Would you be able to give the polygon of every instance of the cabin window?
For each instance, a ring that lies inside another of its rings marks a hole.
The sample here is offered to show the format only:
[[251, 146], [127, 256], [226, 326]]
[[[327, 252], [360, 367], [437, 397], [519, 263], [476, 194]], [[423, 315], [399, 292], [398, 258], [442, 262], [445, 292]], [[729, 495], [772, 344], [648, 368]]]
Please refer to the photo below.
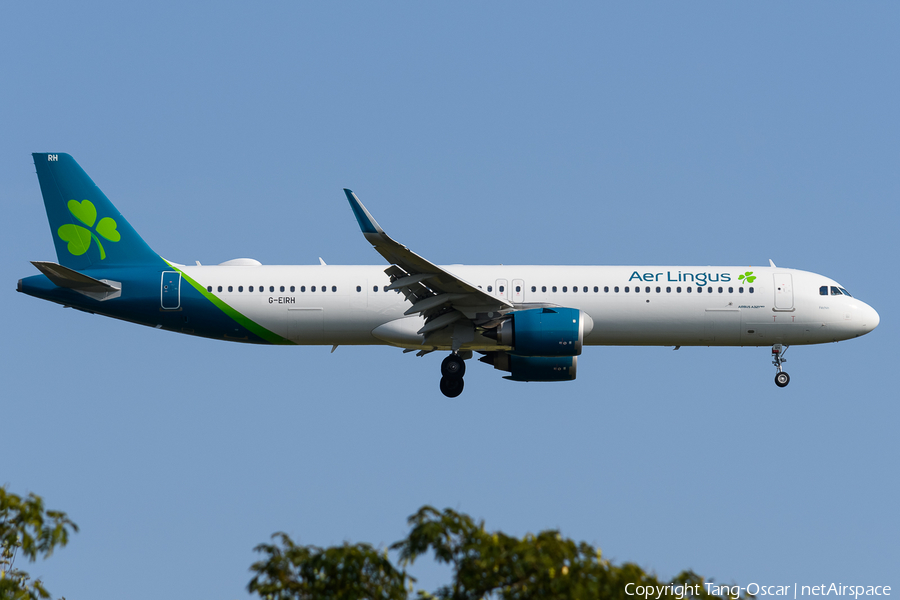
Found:
[[728, 290], [729, 293], [733, 293], [734, 292], [734, 288], [733, 287], [729, 287]]
[[384, 286], [383, 287], [383, 291], [386, 292], [388, 291], [388, 287], [390, 286], [386, 285]]
[[556, 293], [557, 292], [557, 288], [556, 286], [552, 286], [552, 288], [551, 288], [553, 293]]
[[243, 286], [239, 286], [238, 288], [238, 292], [242, 292], [243, 290]]
[[666, 292], [669, 293], [671, 293], [671, 287], [669, 286], [666, 287]]
[[[617, 293], [619, 292], [619, 287], [617, 286], [614, 287], [614, 292]], [[627, 291], [627, 288], [626, 289]]]
[[682, 291], [682, 288], [679, 286], [676, 287], [676, 292], [679, 293], [683, 292]]
[[698, 293], [702, 293], [703, 292], [703, 288], [702, 287], [698, 287], [697, 290]]
[[688, 293], [692, 293], [692, 286], [688, 286], [686, 289], [687, 294]]
[[332, 286], [332, 292], [337, 292], [337, 288], [336, 286]]
[[290, 292], [295, 292], [295, 286], [290, 286]]
[[[254, 291], [254, 287], [249, 285], [248, 292], [252, 292]], [[263, 291], [262, 285], [260, 288], [260, 291]]]
[[547, 287], [546, 286], [542, 286], [542, 292], [546, 293], [547, 289]]
[[208, 292], [212, 292], [212, 286], [207, 286], [207, 290]]
[[490, 284], [487, 288], [488, 293], [493, 291], [493, 288]]
[[305, 292], [306, 291], [306, 287], [305, 286], [301, 286], [300, 289], [301, 292]]
[[564, 293], [567, 292], [567, 286], [563, 286], [562, 290]]
[[656, 288], [656, 293], [661, 293], [661, 288], [662, 287], [658, 286]]
[[536, 292], [536, 286], [532, 286], [531, 289], [532, 292]]
[[356, 286], [356, 290], [357, 292], [361, 292], [361, 286]]
[[627, 293], [630, 291], [630, 287], [628, 286], [627, 286], [624, 288], [624, 292]]
[[754, 293], [754, 287], [749, 287], [748, 290], [750, 294]]
[[378, 286], [376, 285], [377, 286], [373, 286], [373, 292], [377, 292], [378, 290]]
[[722, 287], [718, 287], [718, 293], [723, 293], [723, 289]]
[[743, 287], [739, 287], [738, 290], [739, 293], [743, 293], [744, 292], [744, 288]]
[[577, 293], [578, 292], [578, 288], [577, 286], [573, 286], [573, 293]]
[[233, 292], [233, 286], [228, 286], [228, 292]]
[[521, 292], [521, 286], [516, 286], [515, 290], [517, 293]]
[[280, 286], [280, 292], [284, 292], [285, 291], [285, 287], [284, 286]]
[[218, 292], [222, 292], [223, 289], [222, 286], [218, 286], [217, 289]]
[[498, 291], [501, 293], [503, 293], [505, 290], [505, 286], [502, 286], [502, 285], [498, 287]]
[[609, 292], [609, 288], [608, 286], [604, 286], [604, 292], [607, 293]]
[[315, 292], [316, 290], [316, 286], [311, 286], [310, 289], [311, 292]]
[[596, 286], [595, 285], [593, 289], [594, 293], [598, 293], [599, 292], [599, 288], [600, 287]]

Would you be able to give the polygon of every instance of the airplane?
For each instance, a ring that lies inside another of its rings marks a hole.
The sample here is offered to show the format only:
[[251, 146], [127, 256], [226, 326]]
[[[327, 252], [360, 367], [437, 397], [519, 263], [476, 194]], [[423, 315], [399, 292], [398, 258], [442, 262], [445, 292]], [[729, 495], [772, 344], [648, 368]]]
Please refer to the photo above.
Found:
[[175, 332], [242, 343], [295, 345], [361, 345], [389, 345], [421, 356], [436, 351], [449, 353], [441, 363], [440, 391], [450, 399], [463, 392], [466, 361], [479, 352], [480, 361], [508, 374], [504, 378], [524, 382], [558, 382], [576, 379], [578, 357], [587, 346], [770, 346], [777, 387], [787, 386], [791, 378], [783, 368], [787, 347], [849, 340], [870, 332], [879, 325], [879, 314], [832, 279], [811, 272], [777, 267], [770, 259], [768, 267], [652, 266], [437, 266], [388, 236], [352, 190], [343, 190], [365, 239], [386, 259], [389, 267], [320, 265], [269, 266], [244, 257], [213, 265], [183, 265], [164, 259], [150, 248], [70, 155], [62, 153], [32, 154], [59, 262], [32, 261], [41, 274], [18, 280], [17, 291], [82, 311]]

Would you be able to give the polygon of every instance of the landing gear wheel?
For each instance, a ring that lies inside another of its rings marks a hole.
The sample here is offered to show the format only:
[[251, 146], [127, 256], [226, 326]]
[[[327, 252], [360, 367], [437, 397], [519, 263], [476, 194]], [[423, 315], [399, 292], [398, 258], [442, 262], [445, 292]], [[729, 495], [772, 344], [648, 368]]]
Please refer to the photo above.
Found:
[[790, 377], [788, 373], [783, 371], [776, 374], [775, 379], [775, 383], [777, 386], [782, 388], [787, 386], [790, 381]]
[[456, 377], [461, 378], [464, 376], [466, 368], [464, 360], [456, 354], [450, 354], [442, 361], [441, 368], [441, 374], [445, 377]]
[[790, 380], [790, 376], [782, 370], [782, 364], [787, 360], [783, 357], [789, 347], [779, 343], [772, 346], [772, 364], [776, 367], [777, 371], [775, 378], [775, 383], [778, 387], [782, 388], [787, 386]]
[[454, 376], [443, 376], [440, 381], [440, 390], [447, 398], [454, 398], [459, 396], [462, 392], [464, 388], [464, 381], [462, 377]]

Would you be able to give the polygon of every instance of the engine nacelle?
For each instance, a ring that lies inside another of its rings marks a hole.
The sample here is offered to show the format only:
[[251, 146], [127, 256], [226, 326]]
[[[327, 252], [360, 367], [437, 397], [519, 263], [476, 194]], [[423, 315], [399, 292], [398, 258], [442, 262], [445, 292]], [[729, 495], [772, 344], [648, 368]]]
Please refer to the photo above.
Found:
[[497, 340], [500, 345], [512, 347], [510, 354], [526, 357], [545, 357], [576, 356], [581, 354], [584, 336], [590, 332], [594, 324], [589, 316], [578, 309], [561, 307], [537, 308], [513, 312], [498, 328], [484, 334]]
[[493, 365], [496, 369], [512, 373], [504, 378], [516, 381], [550, 382], [575, 380], [577, 371], [577, 356], [547, 357], [531, 357], [514, 355], [503, 352], [495, 352], [479, 359], [479, 360]]

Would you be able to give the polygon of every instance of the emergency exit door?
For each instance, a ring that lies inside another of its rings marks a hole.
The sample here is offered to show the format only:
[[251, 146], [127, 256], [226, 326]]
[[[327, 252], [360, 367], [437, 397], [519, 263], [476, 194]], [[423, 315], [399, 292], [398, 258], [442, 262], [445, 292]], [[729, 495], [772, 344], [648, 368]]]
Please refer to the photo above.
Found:
[[524, 299], [525, 285], [523, 280], [519, 279], [513, 279], [512, 282], [512, 290], [511, 299], [513, 303], [523, 303]]
[[508, 299], [509, 290], [508, 289], [508, 283], [506, 279], [497, 279], [495, 283], [495, 292], [494, 292], [496, 296], [504, 299]]

